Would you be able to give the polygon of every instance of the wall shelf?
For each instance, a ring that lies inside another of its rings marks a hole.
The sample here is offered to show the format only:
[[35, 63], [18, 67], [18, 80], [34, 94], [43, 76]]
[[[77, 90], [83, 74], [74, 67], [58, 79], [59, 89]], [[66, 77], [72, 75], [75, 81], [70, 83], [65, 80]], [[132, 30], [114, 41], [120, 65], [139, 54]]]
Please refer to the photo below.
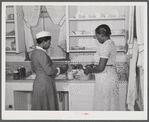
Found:
[[14, 50], [7, 51], [6, 49], [6, 53], [16, 53], [16, 51]]
[[98, 50], [69, 50], [70, 53], [94, 53]]
[[[84, 34], [76, 35], [70, 34], [69, 37], [83, 37], [90, 36], [94, 36], [94, 34]], [[113, 34], [110, 36], [125, 36], [125, 34]]]
[[6, 20], [6, 23], [14, 23], [16, 21], [14, 20]]
[[125, 20], [125, 17], [110, 17], [108, 18], [69, 18], [69, 21], [87, 21], [88, 20], [89, 21], [94, 20], [92, 21], [99, 20]]
[[[91, 50], [87, 49], [89, 50], [72, 50], [72, 49], [68, 51], [71, 53], [94, 53], [98, 50], [89, 49]], [[126, 54], [126, 48], [125, 47], [119, 48], [121, 47], [117, 46], [117, 52], [125, 52]]]
[[6, 38], [15, 38], [15, 36], [6, 36]]

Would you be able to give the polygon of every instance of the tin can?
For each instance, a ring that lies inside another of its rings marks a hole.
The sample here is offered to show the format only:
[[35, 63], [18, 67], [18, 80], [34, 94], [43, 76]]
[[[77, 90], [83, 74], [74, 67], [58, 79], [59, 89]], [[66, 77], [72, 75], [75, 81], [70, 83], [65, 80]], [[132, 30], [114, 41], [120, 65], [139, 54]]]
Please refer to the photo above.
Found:
[[18, 71], [14, 71], [13, 74], [13, 79], [15, 80], [19, 80], [20, 79], [20, 75]]
[[21, 66], [22, 77], [23, 79], [26, 75], [26, 70], [24, 66]]
[[18, 67], [17, 70], [19, 73], [20, 78], [22, 78], [22, 74], [21, 67]]

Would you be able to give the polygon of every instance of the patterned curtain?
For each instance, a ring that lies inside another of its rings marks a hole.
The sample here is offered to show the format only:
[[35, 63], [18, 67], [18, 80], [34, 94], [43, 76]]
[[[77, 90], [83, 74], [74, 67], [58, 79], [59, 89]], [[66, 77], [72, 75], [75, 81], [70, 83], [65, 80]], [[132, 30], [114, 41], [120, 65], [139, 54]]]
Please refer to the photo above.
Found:
[[60, 26], [60, 31], [59, 35], [58, 46], [63, 50], [61, 51], [66, 51], [66, 6], [48, 6], [50, 5], [46, 6], [47, 11], [49, 15], [49, 17], [52, 23], [56, 25]]
[[128, 46], [128, 50], [127, 55], [129, 62], [129, 71], [128, 86], [127, 97], [127, 101], [128, 109], [132, 111], [134, 111], [134, 108], [136, 96], [136, 65], [138, 53], [138, 48], [137, 39], [135, 37], [135, 8], [134, 6], [130, 6], [129, 9], [129, 31], [128, 29], [129, 33], [129, 38], [127, 42]]
[[24, 18], [23, 17], [24, 21], [25, 35], [25, 40], [26, 44], [27, 52], [30, 52], [34, 49], [35, 45], [35, 39], [33, 37], [32, 27], [34, 27], [38, 24], [40, 13], [40, 6], [36, 6], [30, 5], [32, 6], [23, 6]]

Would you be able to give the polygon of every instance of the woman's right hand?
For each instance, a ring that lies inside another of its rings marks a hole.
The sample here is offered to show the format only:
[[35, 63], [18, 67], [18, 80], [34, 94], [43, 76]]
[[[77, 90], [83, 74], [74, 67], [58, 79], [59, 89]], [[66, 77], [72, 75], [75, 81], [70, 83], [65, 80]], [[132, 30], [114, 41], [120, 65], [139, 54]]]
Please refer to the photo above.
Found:
[[60, 74], [61, 74], [65, 73], [68, 69], [69, 65], [68, 67], [68, 64], [64, 64], [63, 66], [59, 67], [60, 69]]

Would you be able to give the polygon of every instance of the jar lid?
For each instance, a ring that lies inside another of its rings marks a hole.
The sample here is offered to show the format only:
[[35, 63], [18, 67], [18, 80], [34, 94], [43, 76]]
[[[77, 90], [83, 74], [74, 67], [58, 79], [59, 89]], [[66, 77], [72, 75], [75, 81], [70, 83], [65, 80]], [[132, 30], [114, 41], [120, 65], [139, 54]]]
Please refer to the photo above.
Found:
[[21, 66], [21, 68], [24, 68], [24, 66]]
[[21, 67], [18, 67], [18, 69], [21, 69]]

